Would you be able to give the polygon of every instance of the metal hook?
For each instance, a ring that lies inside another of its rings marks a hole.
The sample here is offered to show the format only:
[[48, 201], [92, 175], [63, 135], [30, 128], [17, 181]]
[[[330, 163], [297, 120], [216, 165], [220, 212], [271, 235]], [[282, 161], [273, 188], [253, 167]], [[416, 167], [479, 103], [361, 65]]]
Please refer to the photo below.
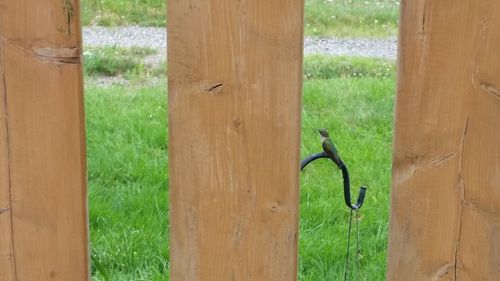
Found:
[[[357, 200], [355, 204], [351, 204], [351, 199], [350, 182], [349, 173], [346, 165], [341, 161], [339, 168], [342, 172], [343, 179], [344, 193], [344, 197], [345, 203], [350, 209], [355, 210], [359, 210], [362, 206], [364, 202], [365, 197], [367, 188], [362, 186], [359, 191]], [[310, 155], [301, 161], [301, 171], [309, 164], [316, 160], [323, 158], [327, 158], [331, 160], [337, 166], [338, 166], [332, 158], [330, 158], [323, 150], [323, 152]]]
[[346, 165], [342, 162], [341, 163], [341, 169], [343, 177], [344, 193], [344, 199], [346, 204], [350, 209], [355, 210], [359, 210], [362, 206], [364, 202], [365, 197], [367, 188], [363, 186], [361, 186], [359, 191], [357, 200], [355, 204], [352, 204], [351, 201], [350, 182], [349, 173]]
[[313, 154], [307, 157], [303, 160], [301, 162], [301, 171], [309, 164], [318, 159], [325, 158], [329, 158], [327, 154], [324, 151], [320, 153]]

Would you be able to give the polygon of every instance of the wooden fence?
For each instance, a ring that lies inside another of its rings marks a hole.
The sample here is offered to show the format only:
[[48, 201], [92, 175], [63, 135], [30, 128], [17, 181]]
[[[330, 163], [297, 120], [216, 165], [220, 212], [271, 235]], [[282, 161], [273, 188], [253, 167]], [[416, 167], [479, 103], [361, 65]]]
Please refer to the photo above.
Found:
[[21, 280], [32, 281], [37, 280], [88, 280], [88, 244], [85, 159], [85, 145], [81, 58], [81, 37], [79, 15], [79, 3], [75, 1], [47, 0], [40, 1], [2, 0], [0, 6], [0, 281]]
[[498, 280], [500, 273], [500, 93], [500, 33], [497, 28], [500, 24], [500, 1], [407, 0], [402, 3], [398, 91], [395, 136], [388, 279], [409, 281], [418, 280]]

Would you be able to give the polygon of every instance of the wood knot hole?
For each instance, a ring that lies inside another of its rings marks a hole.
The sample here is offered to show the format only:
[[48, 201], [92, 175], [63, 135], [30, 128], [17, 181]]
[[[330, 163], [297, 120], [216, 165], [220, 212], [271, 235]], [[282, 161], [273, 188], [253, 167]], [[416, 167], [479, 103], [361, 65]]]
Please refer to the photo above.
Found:
[[281, 204], [278, 202], [274, 202], [270, 207], [271, 212], [276, 213], [280, 213], [282, 209]]
[[242, 122], [240, 118], [237, 118], [233, 119], [233, 126], [237, 129], [239, 129], [241, 126]]
[[207, 89], [207, 92], [212, 93], [220, 93], [218, 92], [222, 91], [224, 85], [223, 83], [220, 83], [213, 85]]

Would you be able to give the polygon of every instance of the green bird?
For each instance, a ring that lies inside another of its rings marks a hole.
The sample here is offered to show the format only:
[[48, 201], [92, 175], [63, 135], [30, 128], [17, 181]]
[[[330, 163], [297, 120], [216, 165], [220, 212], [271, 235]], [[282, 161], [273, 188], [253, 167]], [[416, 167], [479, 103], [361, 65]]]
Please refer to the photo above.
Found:
[[344, 165], [336, 148], [333, 142], [330, 138], [327, 129], [322, 128], [324, 129], [317, 129], [321, 136], [321, 142], [323, 150], [329, 158], [335, 162], [339, 169]]

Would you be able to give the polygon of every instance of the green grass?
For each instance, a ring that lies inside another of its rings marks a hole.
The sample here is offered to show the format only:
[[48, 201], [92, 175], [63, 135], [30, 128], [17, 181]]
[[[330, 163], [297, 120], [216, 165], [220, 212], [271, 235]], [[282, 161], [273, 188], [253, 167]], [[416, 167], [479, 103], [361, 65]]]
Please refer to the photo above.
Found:
[[304, 79], [320, 79], [343, 78], [389, 78], [393, 76], [395, 72], [395, 64], [390, 61], [382, 59], [370, 59], [355, 57], [329, 57], [318, 55], [306, 56], [304, 63]]
[[160, 26], [166, 26], [166, 0], [81, 0], [82, 10], [82, 21], [84, 25], [99, 25], [106, 26], [129, 25]]
[[392, 35], [396, 35], [399, 16], [399, 0], [306, 0], [305, 9], [305, 34], [311, 35], [349, 37], [382, 37]]
[[[168, 252], [167, 131], [167, 100], [165, 86], [129, 87], [113, 86], [102, 88], [89, 83], [86, 92], [90, 211], [90, 225], [93, 261], [92, 266], [93, 280], [168, 280], [169, 260]], [[369, 188], [365, 205], [360, 214], [361, 255], [359, 275], [355, 280], [385, 280], [385, 275], [391, 159], [393, 97], [395, 81], [392, 63], [362, 59], [310, 57], [306, 59], [303, 105], [302, 144], [302, 157], [320, 150], [319, 138], [314, 128], [325, 127], [329, 130], [351, 172], [354, 194], [363, 183]], [[300, 281], [321, 281], [342, 280], [346, 240], [348, 212], [343, 204], [341, 176], [328, 162], [313, 163], [301, 176], [301, 216], [299, 273]], [[382, 69], [381, 75], [373, 74]]]
[[[305, 0], [305, 31], [307, 35], [353, 37], [367, 36], [372, 37], [381, 37], [396, 34], [399, 12], [399, 0]], [[166, 0], [82, 0], [83, 12], [83, 25], [101, 25], [106, 26], [129, 25], [156, 26], [161, 27], [166, 26]]]
[[106, 76], [129, 75], [147, 72], [149, 70], [142, 61], [146, 56], [156, 54], [156, 50], [150, 48], [136, 47], [129, 48], [109, 47], [87, 47], [83, 53], [84, 61], [84, 71], [85, 75], [94, 76]]
[[164, 87], [144, 88], [116, 87], [100, 88], [89, 85], [85, 96], [86, 102], [90, 211], [90, 222], [92, 253], [93, 259], [97, 261], [104, 272], [98, 270], [95, 262], [92, 267], [96, 281], [104, 274], [110, 276], [110, 280], [164, 280], [168, 270], [167, 233], [168, 221], [166, 184], [167, 180], [166, 94]]

